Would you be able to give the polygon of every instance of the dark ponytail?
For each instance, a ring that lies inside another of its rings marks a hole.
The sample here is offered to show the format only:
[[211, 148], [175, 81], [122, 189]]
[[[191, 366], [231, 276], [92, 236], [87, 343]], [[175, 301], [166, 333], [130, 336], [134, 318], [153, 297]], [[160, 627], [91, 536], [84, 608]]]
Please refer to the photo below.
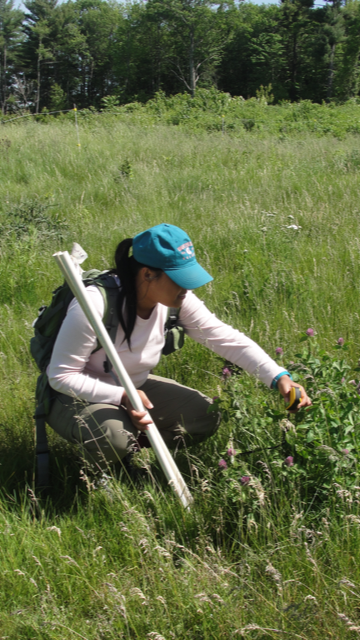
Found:
[[[133, 242], [133, 238], [128, 238], [120, 242], [116, 250], [115, 254], [116, 274], [118, 275], [121, 285], [117, 300], [117, 313], [119, 321], [125, 335], [124, 340], [126, 340], [129, 348], [131, 351], [131, 335], [135, 326], [137, 311], [137, 302], [136, 277], [140, 269], [147, 266], [136, 261], [134, 257], [129, 255]], [[149, 267], [151, 270], [160, 274], [162, 270]]]

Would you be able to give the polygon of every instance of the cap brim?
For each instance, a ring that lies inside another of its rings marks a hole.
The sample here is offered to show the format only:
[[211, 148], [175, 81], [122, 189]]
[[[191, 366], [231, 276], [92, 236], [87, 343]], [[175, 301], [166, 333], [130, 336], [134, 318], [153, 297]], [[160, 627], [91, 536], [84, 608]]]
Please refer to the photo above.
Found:
[[169, 277], [172, 280], [178, 285], [185, 289], [191, 290], [196, 289], [208, 283], [213, 280], [213, 277], [208, 274], [198, 263], [195, 263], [186, 268], [170, 270], [164, 269], [164, 271]]

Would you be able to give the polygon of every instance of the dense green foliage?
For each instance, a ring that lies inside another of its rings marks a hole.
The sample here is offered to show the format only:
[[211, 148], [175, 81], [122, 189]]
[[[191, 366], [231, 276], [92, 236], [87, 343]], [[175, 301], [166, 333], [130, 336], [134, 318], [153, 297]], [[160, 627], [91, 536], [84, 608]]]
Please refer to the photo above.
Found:
[[[0, 486], [0, 631], [9, 640], [59, 639], [114, 640], [127, 638], [219, 640], [241, 636], [257, 640], [284, 637], [312, 640], [356, 638], [360, 628], [358, 601], [360, 582], [358, 443], [359, 423], [359, 360], [360, 220], [359, 214], [360, 146], [355, 130], [360, 106], [353, 100], [340, 107], [301, 104], [268, 106], [264, 94], [250, 101], [232, 100], [227, 95], [200, 90], [194, 100], [185, 95], [169, 99], [160, 93], [151, 103], [106, 108], [100, 115], [88, 110], [78, 113], [78, 131], [73, 116], [27, 118], [2, 125], [0, 164]], [[167, 484], [152, 453], [144, 449], [136, 461], [145, 474], [135, 482], [125, 475], [94, 478], [77, 458], [77, 450], [50, 432], [52, 487], [47, 498], [33, 494], [34, 449], [33, 397], [37, 373], [28, 351], [36, 309], [50, 298], [61, 277], [51, 254], [78, 241], [90, 255], [85, 267], [109, 267], [118, 240], [163, 221], [183, 226], [194, 242], [198, 259], [215, 279], [198, 293], [219, 317], [249, 334], [305, 384], [314, 401], [312, 410], [288, 417], [278, 396], [241, 371], [223, 372], [226, 362], [188, 339], [180, 352], [160, 361], [157, 371], [209, 394], [222, 409], [223, 421], [217, 436], [176, 456], [194, 497], [192, 510], [185, 512]]]
[[193, 97], [197, 87], [216, 87], [233, 95], [247, 97], [255, 96], [260, 87], [272, 85], [274, 101], [304, 99], [319, 102], [332, 99], [343, 100], [359, 95], [358, 77], [360, 6], [359, 0], [351, 0], [343, 6], [342, 0], [330, 0], [322, 7], [316, 6], [313, 0], [282, 0], [279, 5], [258, 6], [233, 0], [168, 0], [127, 3], [102, 0], [69, 0], [60, 4], [55, 0], [26, 0], [24, 13], [15, 8], [14, 0], [0, 0], [0, 103], [3, 114], [26, 109], [38, 113], [45, 107], [52, 111], [72, 108], [74, 103], [81, 108], [88, 107], [101, 108], [101, 100], [111, 95], [119, 104], [136, 100], [144, 102], [162, 90], [167, 96], [187, 89]]

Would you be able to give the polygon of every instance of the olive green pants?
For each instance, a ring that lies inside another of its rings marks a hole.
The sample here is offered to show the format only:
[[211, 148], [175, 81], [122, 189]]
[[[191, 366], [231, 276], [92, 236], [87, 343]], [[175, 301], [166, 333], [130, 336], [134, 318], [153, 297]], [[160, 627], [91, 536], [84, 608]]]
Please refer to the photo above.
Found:
[[[47, 422], [58, 434], [70, 442], [81, 445], [83, 456], [89, 461], [103, 468], [120, 460], [135, 447], [139, 433], [130, 420], [125, 408], [99, 403], [89, 403], [58, 393], [53, 402]], [[150, 374], [142, 389], [155, 407], [149, 412], [167, 446], [173, 448], [199, 443], [214, 434], [219, 425], [220, 417], [217, 412], [208, 412], [211, 400], [199, 392], [179, 384], [172, 380]]]

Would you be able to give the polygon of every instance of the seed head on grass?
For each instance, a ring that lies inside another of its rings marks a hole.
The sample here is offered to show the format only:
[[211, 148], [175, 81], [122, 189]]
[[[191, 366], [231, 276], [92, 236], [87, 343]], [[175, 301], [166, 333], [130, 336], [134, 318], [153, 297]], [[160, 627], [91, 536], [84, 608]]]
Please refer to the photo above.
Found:
[[47, 527], [48, 532], [49, 531], [53, 531], [56, 532], [60, 539], [61, 535], [61, 529], [55, 526], [50, 526], [52, 527]]
[[63, 558], [67, 564], [73, 564], [77, 567], [79, 568], [79, 566], [77, 562], [69, 556], [67, 555], [61, 555], [59, 556], [62, 560]]
[[358, 633], [360, 632], [360, 627], [355, 625], [345, 614], [339, 613], [338, 614], [338, 618], [343, 621], [346, 625], [349, 631], [354, 631]]
[[282, 631], [278, 629], [265, 627], [261, 627], [255, 624], [251, 623], [240, 629], [236, 629], [233, 634], [236, 635], [241, 634], [239, 635], [243, 635], [248, 631], [259, 630], [267, 632], [267, 631], [271, 631], [275, 633], [283, 633]]
[[134, 597], [138, 597], [142, 600], [141, 604], [144, 605], [148, 605], [148, 601], [146, 597], [140, 589], [136, 587], [130, 589], [130, 595]]
[[304, 602], [309, 601], [313, 601], [314, 603], [318, 603], [317, 602], [316, 598], [312, 595], [308, 595], [304, 598]]
[[280, 572], [269, 562], [267, 566], [266, 565], [265, 573], [269, 574], [273, 579], [277, 587], [278, 593], [281, 597], [282, 593], [282, 576]]

